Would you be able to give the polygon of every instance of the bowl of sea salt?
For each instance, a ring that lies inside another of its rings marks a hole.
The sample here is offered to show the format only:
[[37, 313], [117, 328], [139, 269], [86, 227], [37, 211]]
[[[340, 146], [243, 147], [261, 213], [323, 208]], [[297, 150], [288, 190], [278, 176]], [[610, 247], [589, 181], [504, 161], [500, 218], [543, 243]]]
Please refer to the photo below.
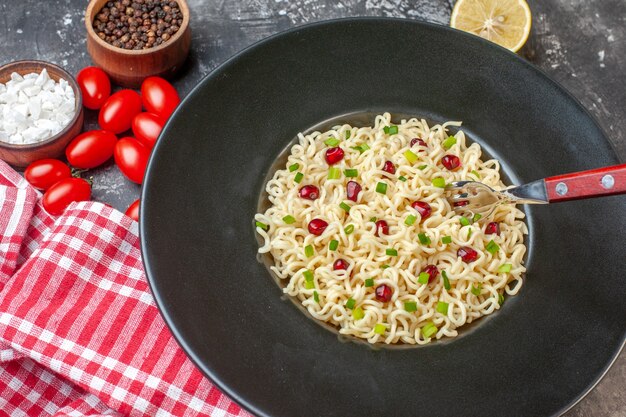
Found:
[[82, 95], [74, 78], [63, 69], [53, 64], [42, 61], [30, 60], [26, 61], [16, 61], [0, 67], [0, 158], [19, 169], [39, 159], [60, 157], [64, 152], [66, 145], [81, 132], [83, 123]]

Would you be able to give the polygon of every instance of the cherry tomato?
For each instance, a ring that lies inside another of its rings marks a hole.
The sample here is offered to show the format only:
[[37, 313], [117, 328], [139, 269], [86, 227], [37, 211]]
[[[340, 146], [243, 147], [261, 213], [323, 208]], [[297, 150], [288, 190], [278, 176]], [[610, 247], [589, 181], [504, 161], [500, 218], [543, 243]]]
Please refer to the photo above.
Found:
[[25, 179], [34, 187], [41, 190], [46, 190], [59, 181], [71, 176], [71, 172], [69, 167], [61, 161], [56, 159], [42, 159], [31, 163], [24, 172]]
[[164, 79], [159, 77], [148, 77], [143, 82], [141, 86], [141, 93], [143, 105], [147, 111], [158, 115], [167, 120], [179, 103], [181, 102], [178, 94], [172, 85]]
[[90, 109], [96, 110], [100, 108], [109, 97], [111, 92], [111, 84], [109, 78], [105, 72], [100, 68], [91, 66], [82, 69], [78, 74], [76, 79], [82, 93], [83, 103], [84, 106]]
[[132, 203], [127, 209], [125, 213], [127, 216], [131, 217], [134, 221], [139, 221], [139, 209], [140, 199], [138, 199]]
[[121, 139], [115, 144], [114, 155], [115, 161], [123, 174], [130, 180], [136, 183], [140, 184], [142, 183], [146, 168], [150, 153], [149, 149], [133, 137], [126, 137]]
[[112, 133], [101, 130], [91, 130], [83, 133], [74, 138], [67, 147], [65, 152], [68, 161], [72, 166], [82, 169], [88, 169], [93, 168], [102, 164], [112, 157], [114, 148], [118, 138]]
[[141, 111], [141, 99], [138, 93], [132, 90], [126, 89], [115, 93], [108, 98], [100, 110], [98, 121], [101, 128], [108, 131], [118, 134], [130, 129], [133, 118]]
[[44, 208], [52, 215], [60, 215], [68, 207], [70, 203], [77, 201], [88, 201], [91, 196], [91, 186], [87, 181], [81, 178], [66, 178], [52, 185], [45, 193], [42, 200]]
[[136, 138], [149, 149], [152, 149], [156, 142], [165, 122], [161, 117], [153, 113], [143, 112], [135, 116], [132, 123], [132, 130]]

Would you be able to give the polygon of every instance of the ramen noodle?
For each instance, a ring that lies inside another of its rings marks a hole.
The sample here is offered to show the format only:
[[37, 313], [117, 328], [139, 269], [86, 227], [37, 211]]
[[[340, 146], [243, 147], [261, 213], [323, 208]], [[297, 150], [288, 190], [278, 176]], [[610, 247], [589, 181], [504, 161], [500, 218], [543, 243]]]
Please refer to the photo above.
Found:
[[255, 227], [262, 240], [259, 253], [269, 253], [274, 261], [271, 270], [284, 284], [283, 291], [299, 300], [313, 318], [337, 327], [340, 334], [349, 335], [375, 343], [427, 344], [435, 339], [457, 336], [459, 328], [499, 309], [506, 297], [518, 293], [523, 283], [526, 226], [523, 213], [513, 205], [501, 205], [486, 219], [460, 216], [446, 200], [446, 183], [462, 180], [478, 180], [496, 189], [503, 189], [498, 160], [481, 160], [481, 148], [477, 143], [467, 144], [463, 130], [452, 134], [448, 128], [457, 129], [462, 123], [450, 122], [429, 126], [425, 120], [414, 118], [393, 124], [389, 112], [376, 117], [374, 127], [356, 127], [345, 124], [324, 132], [298, 135], [298, 143], [292, 146], [284, 169], [277, 170], [266, 186], [269, 209], [255, 215]]

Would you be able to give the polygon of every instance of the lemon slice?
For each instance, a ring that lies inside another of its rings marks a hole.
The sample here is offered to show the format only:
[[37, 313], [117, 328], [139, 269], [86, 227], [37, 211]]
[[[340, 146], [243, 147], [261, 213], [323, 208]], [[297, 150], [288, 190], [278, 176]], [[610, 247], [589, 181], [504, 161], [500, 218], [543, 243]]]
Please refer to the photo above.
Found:
[[527, 41], [531, 28], [531, 11], [525, 0], [458, 0], [452, 12], [450, 26], [477, 35], [494, 42], [514, 52], [518, 51]]

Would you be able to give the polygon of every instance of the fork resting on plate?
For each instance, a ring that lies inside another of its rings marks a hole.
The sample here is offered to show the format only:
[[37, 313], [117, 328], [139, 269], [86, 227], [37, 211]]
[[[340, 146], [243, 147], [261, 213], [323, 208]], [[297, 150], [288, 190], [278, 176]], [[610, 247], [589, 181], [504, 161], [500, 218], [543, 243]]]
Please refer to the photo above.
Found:
[[479, 214], [483, 220], [494, 211], [497, 206], [504, 204], [544, 204], [571, 200], [591, 198], [626, 193], [626, 164], [613, 166], [556, 176], [538, 180], [522, 185], [508, 188], [499, 192], [478, 181], [459, 181], [451, 183], [445, 189], [452, 192], [447, 198], [456, 212], [463, 214]]

